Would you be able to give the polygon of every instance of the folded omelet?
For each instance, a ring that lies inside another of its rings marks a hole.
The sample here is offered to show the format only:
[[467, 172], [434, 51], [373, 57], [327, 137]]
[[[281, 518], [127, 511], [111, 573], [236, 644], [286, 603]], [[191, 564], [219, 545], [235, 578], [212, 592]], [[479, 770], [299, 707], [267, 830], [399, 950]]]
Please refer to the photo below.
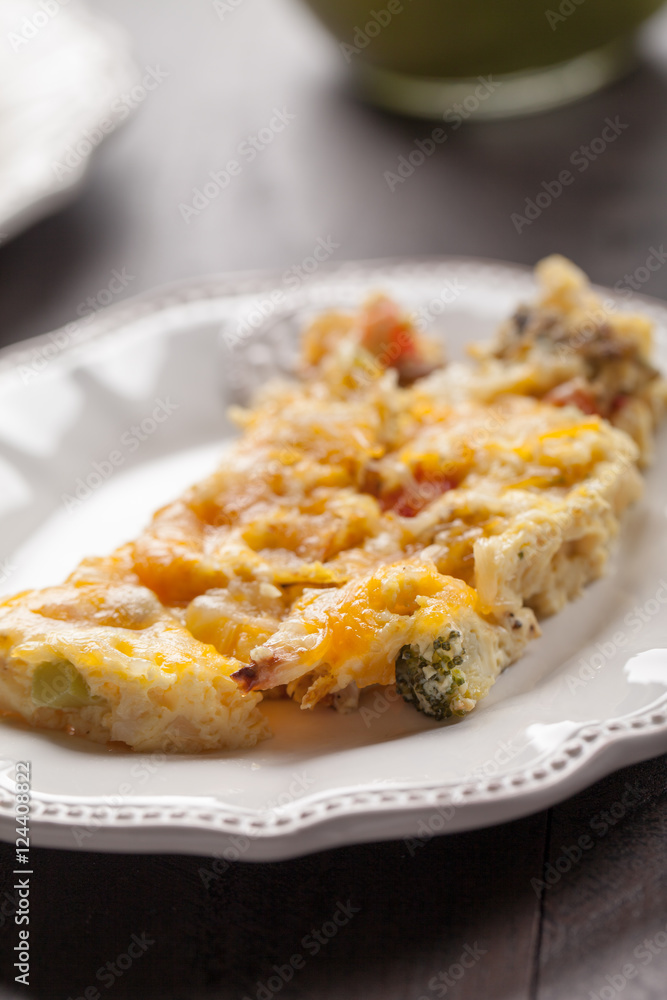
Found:
[[199, 642], [168, 609], [123, 566], [124, 559], [87, 561], [63, 586], [22, 593], [0, 604], [0, 703], [5, 712], [18, 715], [34, 726], [61, 730], [99, 742], [121, 742], [135, 750], [187, 753], [252, 746], [269, 731], [258, 708], [259, 696], [242, 694], [230, 675], [242, 664], [219, 654], [212, 645]]
[[432, 563], [415, 558], [380, 567], [377, 571], [340, 587], [306, 591], [268, 641], [251, 652], [251, 663], [233, 676], [245, 690], [270, 689], [282, 684], [306, 707], [311, 707], [326, 696], [343, 693], [345, 705], [355, 701], [358, 690], [374, 684], [387, 685], [397, 682], [401, 693], [423, 711], [438, 718], [466, 714], [487, 693], [500, 671], [520, 655], [528, 641], [540, 634], [532, 611], [524, 608], [520, 617], [510, 612], [499, 618], [483, 614], [476, 591], [461, 581], [439, 574]]
[[[488, 402], [505, 393], [538, 396], [557, 406], [576, 405], [582, 412], [601, 415], [626, 432], [638, 443], [643, 464], [650, 462], [653, 454], [653, 433], [667, 406], [667, 384], [653, 361], [653, 323], [647, 316], [620, 310], [617, 300], [602, 299], [591, 287], [582, 271], [563, 257], [554, 255], [540, 262], [535, 270], [540, 292], [535, 302], [520, 305], [489, 343], [474, 345], [470, 352], [476, 364], [451, 366], [445, 389], [446, 394]], [[437, 384], [442, 371], [434, 376]]]
[[296, 377], [263, 387], [251, 407], [232, 411], [241, 433], [217, 471], [157, 512], [140, 536], [107, 559], [86, 560], [63, 586], [18, 595], [0, 604], [0, 710], [39, 725], [144, 750], [191, 752], [250, 746], [267, 734], [260, 697], [290, 696], [307, 709], [321, 703], [352, 710], [365, 686], [394, 684], [405, 701], [437, 719], [469, 712], [539, 631], [535, 618], [557, 612], [603, 572], [624, 510], [642, 494], [641, 465], [650, 459], [653, 433], [667, 401], [666, 385], [652, 362], [650, 322], [600, 302], [576, 267], [552, 257], [538, 266], [539, 298], [515, 312], [490, 344], [476, 346], [466, 364], [446, 365], [436, 342], [421, 334], [391, 299], [377, 295], [356, 314], [326, 313], [305, 331]]

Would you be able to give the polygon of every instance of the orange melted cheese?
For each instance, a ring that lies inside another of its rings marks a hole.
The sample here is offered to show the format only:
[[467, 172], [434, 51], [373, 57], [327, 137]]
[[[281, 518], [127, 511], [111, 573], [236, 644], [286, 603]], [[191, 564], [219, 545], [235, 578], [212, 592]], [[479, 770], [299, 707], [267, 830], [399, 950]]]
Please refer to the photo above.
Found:
[[[585, 379], [589, 359], [572, 334], [572, 315], [585, 312], [590, 299], [577, 274], [553, 262], [542, 270], [545, 296], [522, 320], [510, 320], [491, 349], [477, 351], [477, 364], [443, 369], [438, 350], [391, 301], [380, 295], [354, 315], [328, 314], [305, 331], [299, 379], [265, 387], [253, 408], [232, 411], [242, 433], [213, 474], [158, 511], [141, 536], [107, 560], [85, 562], [62, 588], [20, 595], [0, 606], [0, 654], [7, 669], [0, 702], [36, 724], [94, 731], [92, 738], [120, 739], [138, 748], [163, 746], [175, 731], [193, 749], [252, 744], [263, 728], [255, 711], [258, 696], [240, 691], [263, 690], [285, 686], [306, 708], [347, 688], [392, 683], [397, 652], [406, 644], [427, 650], [438, 630], [456, 626], [466, 638], [470, 675], [465, 704], [471, 707], [535, 632], [531, 609], [553, 614], [602, 571], [620, 514], [640, 493], [636, 446], [624, 432], [571, 406], [535, 399], [568, 378]], [[622, 383], [620, 417], [643, 446], [660, 409], [660, 381], [648, 363], [648, 333], [619, 318], [616, 328], [598, 330], [602, 353], [595, 358], [595, 393], [615, 400]], [[74, 665], [99, 700], [79, 712], [31, 708], [26, 687], [40, 657], [59, 657]], [[577, 402], [573, 386], [559, 402]], [[570, 337], [565, 352], [557, 338]]]

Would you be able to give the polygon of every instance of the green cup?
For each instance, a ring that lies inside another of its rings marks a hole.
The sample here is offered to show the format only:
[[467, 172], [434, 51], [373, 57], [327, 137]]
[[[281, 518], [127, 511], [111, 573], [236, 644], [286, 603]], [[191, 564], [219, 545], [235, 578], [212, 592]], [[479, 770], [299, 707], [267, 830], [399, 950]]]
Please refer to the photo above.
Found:
[[[625, 73], [635, 61], [634, 34], [641, 23], [662, 6], [664, 0], [375, 0], [305, 0], [334, 35], [362, 93], [374, 103], [397, 112], [424, 117], [440, 117], [456, 104], [477, 102], [475, 116], [488, 118], [541, 111], [588, 95]], [[488, 85], [482, 96], [482, 82]]]

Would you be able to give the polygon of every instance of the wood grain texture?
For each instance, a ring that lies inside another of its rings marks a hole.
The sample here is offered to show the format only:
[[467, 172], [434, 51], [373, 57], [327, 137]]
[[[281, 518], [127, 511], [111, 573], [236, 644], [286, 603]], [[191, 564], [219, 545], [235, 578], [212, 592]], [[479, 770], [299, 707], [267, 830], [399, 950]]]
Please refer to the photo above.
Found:
[[[233, 864], [217, 876], [210, 859], [73, 854], [46, 850], [34, 851], [31, 940], [41, 959], [35, 968], [33, 994], [46, 997], [80, 996], [87, 986], [104, 983], [104, 966], [126, 950], [133, 934], [147, 934], [154, 942], [113, 987], [113, 995], [188, 999], [209, 991], [222, 1000], [263, 997], [261, 984], [271, 991], [277, 967], [288, 981], [277, 991], [282, 998], [337, 998], [343, 996], [373, 1000], [446, 996], [461, 1000], [492, 996], [500, 1000], [527, 1000], [538, 929], [539, 903], [529, 884], [543, 866], [544, 814], [492, 829], [431, 840], [411, 849], [403, 842], [358, 846], [277, 864]], [[5, 983], [11, 978], [11, 946], [16, 934], [5, 926], [0, 939], [0, 975]], [[0, 854], [11, 865], [11, 850], [3, 845]], [[64, 906], [57, 919], [58, 900]]]
[[[114, 269], [130, 274], [123, 296], [190, 275], [249, 268], [289, 268], [309, 255], [321, 236], [338, 242], [333, 260], [432, 253], [470, 254], [529, 263], [555, 250], [571, 255], [600, 282], [626, 282], [667, 235], [667, 21], [650, 30], [653, 57], [634, 76], [586, 102], [543, 117], [461, 128], [392, 193], [384, 176], [433, 126], [377, 113], [349, 97], [341, 53], [295, 0], [244, 0], [221, 20], [208, 0], [94, 0], [93, 6], [122, 22], [132, 34], [139, 68], [160, 66], [169, 76], [139, 107], [133, 119], [98, 149], [85, 188], [74, 204], [0, 248], [0, 343], [10, 343], [76, 319], [83, 302], [107, 288]], [[258, 997], [258, 987], [297, 954], [306, 962], [275, 995], [286, 1000], [438, 1000], [591, 1000], [627, 962], [641, 963], [633, 951], [667, 922], [665, 885], [666, 757], [619, 773], [550, 812], [492, 829], [430, 841], [412, 855], [404, 843], [366, 845], [275, 865], [234, 865], [212, 881], [210, 859], [34, 852], [33, 936], [38, 954], [31, 996], [64, 1000], [97, 983], [103, 996], [169, 1000]], [[186, 224], [178, 207], [230, 159], [247, 136], [267, 124], [277, 106], [296, 116], [201, 214]], [[599, 134], [607, 118], [621, 121], [621, 134], [539, 217], [518, 232], [511, 218]], [[0, 985], [12, 998], [14, 927], [11, 921], [11, 849], [0, 844]], [[667, 950], [653, 956], [617, 994], [626, 1000], [663, 998]], [[95, 975], [126, 950], [133, 934], [155, 941], [109, 989]], [[595, 836], [594, 846], [546, 891], [532, 886], [583, 835]], [[302, 942], [349, 902], [360, 910], [314, 956]], [[648, 790], [603, 837], [590, 823], [624, 796], [626, 782]], [[641, 291], [667, 298], [667, 266], [639, 285]], [[466, 946], [485, 950], [455, 985], [459, 961]]]
[[[363, 1000], [479, 1000], [588, 1000], [631, 961], [639, 972], [620, 992], [631, 1000], [661, 1000], [664, 994], [667, 948], [660, 948], [660, 934], [667, 922], [666, 851], [667, 806], [665, 757], [621, 771], [551, 811], [498, 827], [426, 841], [422, 846], [393, 842], [341, 849], [283, 863], [214, 865], [214, 859], [34, 851], [31, 939], [38, 956], [30, 995], [47, 998], [76, 997], [92, 984], [106, 996], [107, 965], [125, 952], [134, 934], [153, 942], [113, 986], [113, 996], [194, 1000], [199, 997], [268, 999], [261, 986], [286, 1000], [335, 1000], [342, 996]], [[0, 984], [11, 985], [15, 932], [10, 913], [0, 928]], [[539, 884], [584, 834], [594, 842], [545, 893]], [[0, 897], [11, 896], [12, 849], [0, 844]], [[658, 951], [647, 963], [632, 953], [648, 939]], [[289, 981], [277, 989], [276, 966]], [[546, 822], [550, 822], [549, 847], [545, 855]]]
[[[553, 866], [540, 877], [554, 881], [545, 893], [538, 1000], [570, 1000], [613, 988], [626, 1000], [663, 1000], [667, 992], [667, 776], [664, 757], [620, 772], [552, 810], [547, 864]], [[633, 967], [627, 980], [622, 968]]]

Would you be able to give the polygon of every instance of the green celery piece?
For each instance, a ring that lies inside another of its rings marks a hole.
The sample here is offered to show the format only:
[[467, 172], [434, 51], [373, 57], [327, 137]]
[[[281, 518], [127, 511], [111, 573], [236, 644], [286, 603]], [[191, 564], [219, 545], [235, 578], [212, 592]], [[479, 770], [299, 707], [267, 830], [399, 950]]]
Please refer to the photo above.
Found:
[[32, 700], [37, 706], [63, 709], [83, 707], [102, 703], [103, 699], [91, 695], [87, 682], [73, 664], [65, 660], [39, 664], [34, 671], [32, 685]]

